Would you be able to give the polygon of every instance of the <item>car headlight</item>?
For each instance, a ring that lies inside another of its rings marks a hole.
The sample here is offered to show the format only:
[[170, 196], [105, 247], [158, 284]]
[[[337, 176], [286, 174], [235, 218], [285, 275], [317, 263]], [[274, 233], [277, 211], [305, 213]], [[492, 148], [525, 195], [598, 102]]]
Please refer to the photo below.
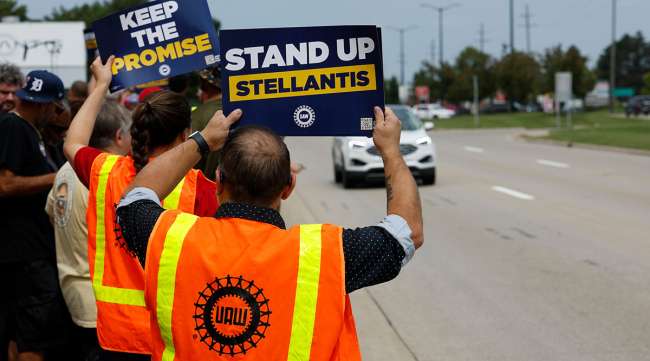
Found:
[[429, 136], [425, 136], [425, 137], [418, 138], [415, 143], [418, 145], [422, 145], [431, 144], [432, 142], [431, 138]]
[[347, 143], [351, 150], [352, 149], [363, 149], [367, 147], [367, 142], [355, 140], [351, 140]]

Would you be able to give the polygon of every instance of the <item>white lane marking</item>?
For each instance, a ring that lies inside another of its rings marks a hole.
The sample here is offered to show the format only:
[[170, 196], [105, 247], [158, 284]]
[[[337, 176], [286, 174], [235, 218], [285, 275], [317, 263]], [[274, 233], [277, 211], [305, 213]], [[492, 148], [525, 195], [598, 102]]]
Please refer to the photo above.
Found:
[[469, 146], [465, 146], [464, 149], [469, 152], [479, 153], [483, 153], [484, 151], [484, 149], [477, 147]]
[[543, 165], [559, 168], [568, 168], [571, 166], [570, 165], [565, 163], [547, 160], [543, 159], [539, 159], [538, 161], [537, 159], [537, 163]]
[[492, 190], [506, 194], [511, 196], [517, 198], [525, 200], [534, 200], [535, 198], [534, 196], [501, 186], [494, 186], [493, 185]]

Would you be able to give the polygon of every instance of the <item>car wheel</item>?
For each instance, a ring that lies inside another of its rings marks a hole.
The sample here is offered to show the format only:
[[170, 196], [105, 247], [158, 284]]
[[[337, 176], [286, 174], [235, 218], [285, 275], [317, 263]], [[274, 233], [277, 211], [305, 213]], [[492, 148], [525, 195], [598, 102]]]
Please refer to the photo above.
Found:
[[434, 167], [433, 172], [422, 177], [422, 181], [423, 185], [434, 185], [436, 182], [436, 170]]
[[353, 187], [355, 184], [354, 180], [350, 176], [348, 172], [346, 171], [344, 167], [341, 170], [341, 180], [344, 188], [348, 189]]
[[333, 170], [334, 168], [334, 177], [335, 183], [340, 183], [342, 180], [342, 174], [341, 170], [337, 168], [336, 164], [334, 162]]

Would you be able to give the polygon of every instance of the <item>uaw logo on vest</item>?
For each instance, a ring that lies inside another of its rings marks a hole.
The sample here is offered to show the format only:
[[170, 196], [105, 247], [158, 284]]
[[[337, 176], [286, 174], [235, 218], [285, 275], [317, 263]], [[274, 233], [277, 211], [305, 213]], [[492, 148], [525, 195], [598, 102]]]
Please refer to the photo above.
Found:
[[222, 278], [217, 278], [206, 286], [204, 290], [199, 293], [199, 297], [195, 303], [195, 312], [193, 316], [195, 323], [195, 334], [194, 338], [199, 340], [211, 350], [219, 354], [232, 356], [240, 354], [244, 354], [264, 339], [266, 331], [270, 326], [270, 314], [269, 301], [264, 295], [261, 288], [252, 281], [246, 280], [241, 276], [235, 277], [228, 275]]

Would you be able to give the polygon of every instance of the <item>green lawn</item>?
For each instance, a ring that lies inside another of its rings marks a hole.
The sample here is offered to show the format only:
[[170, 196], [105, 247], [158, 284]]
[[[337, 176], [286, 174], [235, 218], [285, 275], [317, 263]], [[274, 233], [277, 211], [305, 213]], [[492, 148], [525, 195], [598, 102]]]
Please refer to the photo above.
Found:
[[[497, 128], [518, 127], [530, 129], [550, 128], [551, 132], [547, 138], [555, 140], [629, 148], [650, 150], [650, 120], [633, 118], [629, 119], [610, 115], [606, 110], [575, 113], [573, 117], [574, 130], [563, 129], [555, 131], [556, 121], [555, 116], [541, 113], [512, 113], [485, 115], [481, 116], [479, 128]], [[473, 116], [464, 115], [450, 119], [434, 121], [436, 129], [475, 129]], [[564, 126], [566, 118], [562, 118]]]

